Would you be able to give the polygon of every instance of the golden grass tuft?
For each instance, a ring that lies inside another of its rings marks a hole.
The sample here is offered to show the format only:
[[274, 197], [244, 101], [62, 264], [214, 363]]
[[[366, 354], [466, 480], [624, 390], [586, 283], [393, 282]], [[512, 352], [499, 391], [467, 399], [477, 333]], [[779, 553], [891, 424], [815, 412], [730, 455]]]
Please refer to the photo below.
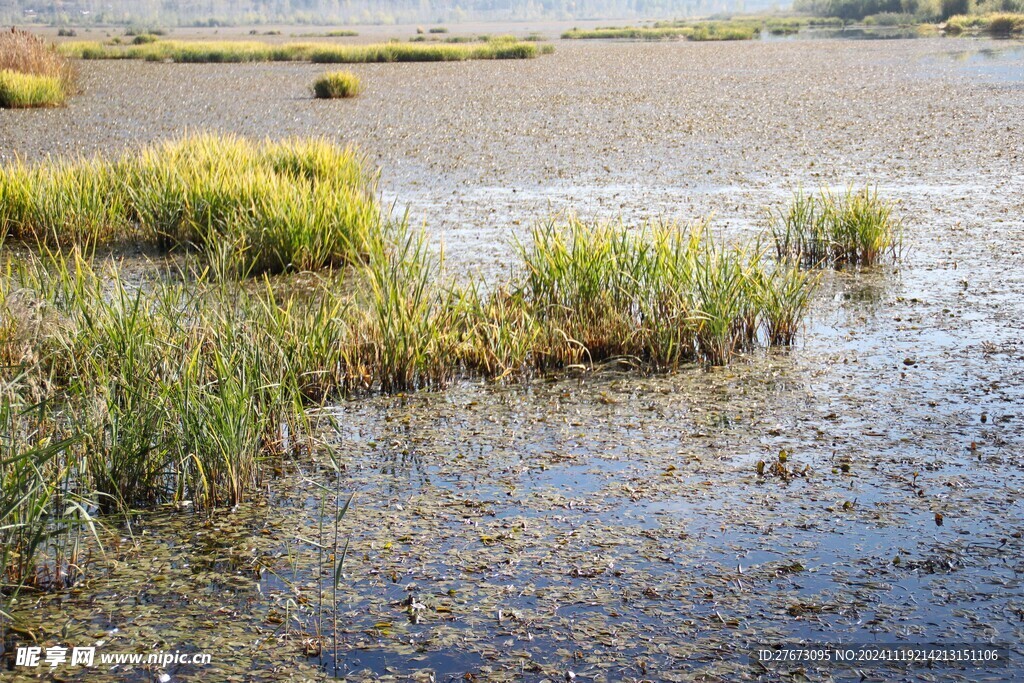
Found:
[[1007, 36], [1024, 34], [1024, 14], [1007, 12], [965, 15], [956, 15], [949, 18], [942, 27], [946, 33], [951, 35], [985, 33], [995, 36]]
[[59, 106], [65, 103], [66, 93], [63, 81], [58, 77], [31, 74], [5, 69], [0, 71], [0, 108], [38, 108]]
[[234, 136], [200, 135], [154, 145], [120, 158], [71, 159], [32, 166], [16, 163], [0, 169], [0, 237], [61, 247], [98, 245], [129, 241], [166, 247], [197, 247], [213, 262], [243, 274], [317, 269], [360, 260], [379, 231], [381, 218], [375, 195], [375, 180], [356, 151], [317, 138], [258, 143]]
[[313, 85], [313, 91], [316, 98], [321, 99], [328, 99], [349, 98], [357, 96], [362, 91], [362, 85], [358, 76], [353, 73], [345, 71], [335, 71], [324, 74], [316, 79]]

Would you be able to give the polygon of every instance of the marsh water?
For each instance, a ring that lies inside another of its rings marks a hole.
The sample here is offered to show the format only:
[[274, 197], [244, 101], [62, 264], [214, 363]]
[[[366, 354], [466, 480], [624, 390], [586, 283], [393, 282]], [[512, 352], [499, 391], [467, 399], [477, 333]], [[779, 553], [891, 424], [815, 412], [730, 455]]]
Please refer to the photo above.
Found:
[[[811, 40], [738, 43], [558, 43], [555, 55], [530, 61], [355, 66], [367, 89], [355, 102], [313, 102], [305, 89], [321, 68], [311, 65], [181, 65], [114, 62], [81, 64], [84, 92], [61, 111], [0, 112], [0, 155], [40, 159], [50, 154], [112, 152], [185, 131], [214, 128], [254, 136], [325, 135], [358, 145], [380, 166], [383, 197], [425, 227], [453, 270], [500, 273], [514, 239], [536, 221], [563, 211], [606, 220], [691, 219], [710, 214], [723, 237], [754, 236], [797, 189], [872, 183], [896, 201], [907, 228], [900, 263], [824, 274], [806, 329], [793, 349], [738, 358], [728, 367], [646, 376], [616, 364], [502, 387], [464, 381], [439, 392], [357, 399], [331, 406], [318, 416], [341, 471], [321, 457], [282, 462], [254, 502], [206, 516], [174, 508], [111, 522], [104, 556], [95, 556], [84, 581], [62, 594], [23, 597], [18, 611], [41, 643], [95, 644], [111, 651], [209, 652], [212, 664], [64, 672], [65, 678], [149, 681], [162, 672], [177, 680], [706, 680], [1018, 680], [1024, 676], [1024, 362], [1024, 94], [1021, 44], [967, 38], [872, 41]], [[749, 658], [755, 648], [798, 641], [857, 643], [1000, 643], [1011, 648], [1006, 667], [838, 668], [809, 663], [762, 666]], [[788, 474], [759, 476], [757, 462], [776, 462], [784, 451]], [[347, 546], [343, 574], [336, 587], [331, 558]], [[354, 501], [335, 529], [336, 509], [352, 493]]]

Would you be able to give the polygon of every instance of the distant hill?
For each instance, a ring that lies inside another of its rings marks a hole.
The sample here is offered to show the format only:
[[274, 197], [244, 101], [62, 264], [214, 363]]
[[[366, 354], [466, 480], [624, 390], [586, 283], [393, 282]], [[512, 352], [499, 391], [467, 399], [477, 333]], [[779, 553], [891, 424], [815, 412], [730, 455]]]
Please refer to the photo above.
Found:
[[719, 13], [768, 10], [783, 4], [767, 0], [179, 0], [0, 0], [0, 20], [6, 23], [99, 24], [158, 23], [162, 25], [216, 25], [286, 23], [331, 24], [454, 23], [463, 21], [555, 19], [559, 20], [669, 18]]

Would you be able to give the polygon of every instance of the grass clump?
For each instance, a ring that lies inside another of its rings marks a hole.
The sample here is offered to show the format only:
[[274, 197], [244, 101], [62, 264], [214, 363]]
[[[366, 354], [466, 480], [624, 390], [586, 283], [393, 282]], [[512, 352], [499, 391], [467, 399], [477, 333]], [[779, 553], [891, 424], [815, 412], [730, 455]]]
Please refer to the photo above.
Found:
[[946, 34], [957, 35], [968, 32], [981, 30], [984, 24], [983, 16], [979, 15], [956, 15], [949, 18], [942, 27]]
[[313, 86], [314, 96], [319, 99], [353, 98], [360, 93], [362, 88], [360, 80], [355, 74], [345, 71], [335, 71], [323, 75], [316, 79]]
[[58, 77], [30, 74], [5, 69], [0, 71], [0, 108], [36, 108], [60, 106], [65, 102], [66, 94], [63, 81]]
[[309, 270], [361, 260], [380, 229], [380, 211], [375, 199], [375, 183], [357, 152], [319, 139], [257, 143], [231, 136], [200, 135], [155, 145], [117, 159], [74, 160], [31, 166], [17, 163], [0, 170], [0, 236], [33, 243], [61, 246], [91, 246], [129, 241], [166, 248], [197, 247], [212, 261], [240, 274]]
[[67, 60], [44, 40], [27, 32], [13, 28], [9, 31], [0, 31], [0, 108], [29, 108], [61, 106], [74, 90], [74, 72]]
[[134, 45], [144, 45], [154, 43], [158, 41], [159, 37], [153, 34], [143, 33], [134, 36], [131, 42]]
[[887, 255], [898, 257], [902, 244], [902, 224], [895, 214], [893, 204], [880, 197], [876, 189], [867, 186], [861, 190], [848, 189], [840, 194], [823, 189], [818, 195], [798, 193], [787, 211], [771, 216], [770, 225], [779, 258], [795, 258], [807, 265], [837, 264], [874, 265]]
[[1004, 36], [1024, 33], [1024, 13], [1004, 13], [987, 14], [987, 22], [985, 28], [986, 32], [991, 34]]

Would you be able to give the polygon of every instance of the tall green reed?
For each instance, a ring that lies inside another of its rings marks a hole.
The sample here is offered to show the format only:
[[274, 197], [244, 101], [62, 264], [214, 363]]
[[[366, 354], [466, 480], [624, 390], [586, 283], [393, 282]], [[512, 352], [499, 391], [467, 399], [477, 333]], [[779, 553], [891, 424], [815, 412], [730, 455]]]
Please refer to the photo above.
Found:
[[35, 244], [81, 246], [136, 241], [169, 248], [194, 247], [214, 258], [228, 258], [230, 269], [242, 274], [310, 270], [349, 263], [364, 258], [383, 225], [375, 194], [376, 181], [357, 152], [317, 138], [258, 143], [232, 136], [199, 135], [154, 145], [115, 160], [102, 158], [53, 161], [33, 166], [17, 163], [0, 171], [0, 235]]
[[860, 190], [850, 188], [838, 193], [823, 188], [817, 195], [798, 192], [787, 210], [769, 214], [769, 224], [779, 258], [795, 258], [807, 265], [830, 265], [845, 264], [871, 266], [886, 257], [898, 258], [901, 252], [903, 227], [902, 222], [896, 215], [894, 205], [880, 196], [877, 189], [868, 186]]

